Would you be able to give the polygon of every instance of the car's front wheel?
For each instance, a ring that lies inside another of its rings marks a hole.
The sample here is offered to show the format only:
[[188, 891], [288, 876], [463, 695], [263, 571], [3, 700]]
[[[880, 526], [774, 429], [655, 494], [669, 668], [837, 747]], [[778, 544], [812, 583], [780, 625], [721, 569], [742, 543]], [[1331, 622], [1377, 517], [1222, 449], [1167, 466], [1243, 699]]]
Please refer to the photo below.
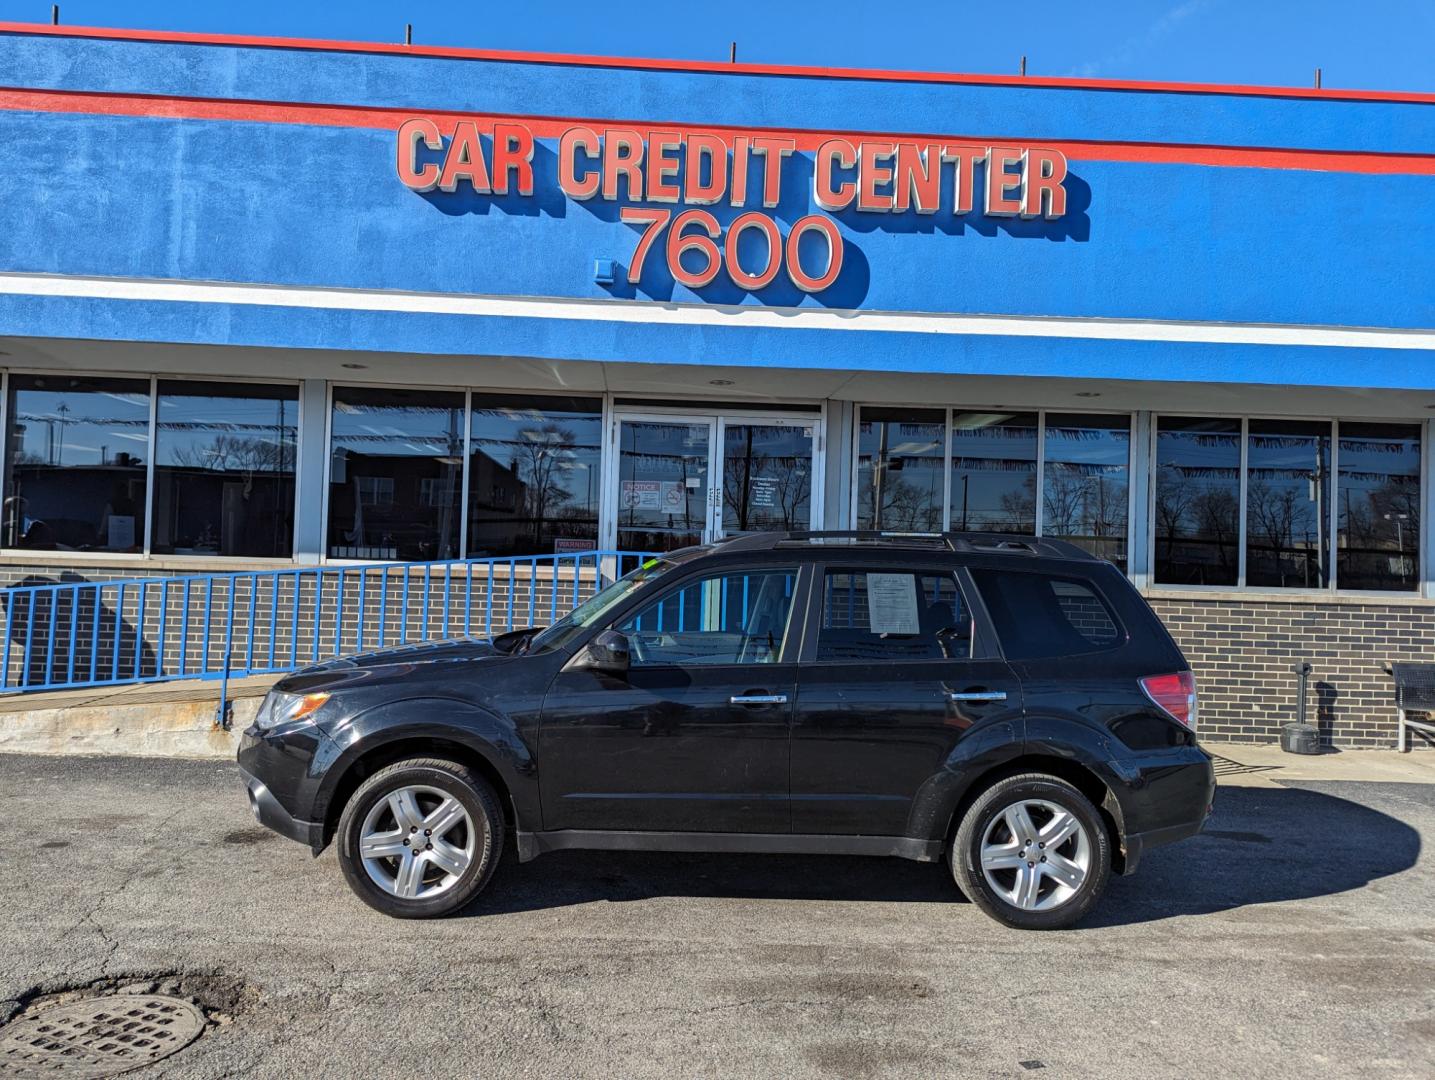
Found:
[[1062, 779], [1044, 774], [1024, 774], [1003, 779], [981, 793], [965, 812], [952, 841], [951, 864], [958, 887], [986, 913], [1009, 927], [1025, 929], [1059, 929], [1069, 927], [1087, 914], [1099, 899], [1109, 878], [1111, 857], [1109, 836], [1097, 809], [1080, 791]]
[[502, 851], [504, 822], [496, 794], [487, 782], [463, 764], [440, 758], [418, 758], [395, 762], [363, 781], [345, 807], [338, 826], [338, 855], [346, 880], [360, 899], [377, 910], [394, 917], [417, 918], [444, 916], [458, 910], [488, 883]]

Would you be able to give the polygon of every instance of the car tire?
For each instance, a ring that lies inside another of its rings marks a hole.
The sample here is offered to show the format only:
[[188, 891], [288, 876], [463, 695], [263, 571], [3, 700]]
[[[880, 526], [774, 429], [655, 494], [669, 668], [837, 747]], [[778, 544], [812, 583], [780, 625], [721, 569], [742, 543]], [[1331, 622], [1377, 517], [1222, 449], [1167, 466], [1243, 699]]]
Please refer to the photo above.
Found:
[[345, 806], [338, 825], [338, 857], [346, 880], [357, 896], [372, 908], [396, 918], [437, 918], [458, 911], [489, 883], [504, 846], [504, 819], [496, 793], [483, 778], [463, 764], [440, 758], [416, 758], [393, 763], [364, 780]]
[[978, 795], [962, 817], [951, 843], [950, 863], [955, 881], [964, 894], [988, 915], [1007, 926], [1020, 929], [1048, 930], [1069, 928], [1089, 912], [1099, 900], [1110, 877], [1110, 838], [1098, 809], [1072, 785], [1052, 775], [1029, 773], [1002, 779]]

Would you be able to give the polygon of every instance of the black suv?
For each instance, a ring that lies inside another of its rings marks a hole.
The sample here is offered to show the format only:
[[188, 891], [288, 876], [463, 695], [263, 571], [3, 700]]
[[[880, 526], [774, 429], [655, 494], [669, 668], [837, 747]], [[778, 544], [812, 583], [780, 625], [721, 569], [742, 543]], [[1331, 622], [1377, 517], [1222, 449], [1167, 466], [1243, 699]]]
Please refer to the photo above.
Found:
[[857, 854], [936, 861], [946, 853], [958, 886], [984, 911], [1007, 925], [1032, 929], [1068, 927], [1096, 904], [1112, 871], [1131, 873], [1147, 849], [1198, 833], [1213, 804], [1214, 770], [1195, 739], [1196, 688], [1184, 657], [1143, 599], [1117, 568], [1061, 541], [983, 535], [857, 533], [754, 534], [650, 560], [549, 627], [332, 660], [285, 678], [267, 696], [238, 753], [253, 811], [262, 823], [319, 851], [336, 838], [345, 878], [363, 901], [394, 917], [438, 916], [457, 910], [487, 884], [511, 831], [521, 862], [560, 849]]

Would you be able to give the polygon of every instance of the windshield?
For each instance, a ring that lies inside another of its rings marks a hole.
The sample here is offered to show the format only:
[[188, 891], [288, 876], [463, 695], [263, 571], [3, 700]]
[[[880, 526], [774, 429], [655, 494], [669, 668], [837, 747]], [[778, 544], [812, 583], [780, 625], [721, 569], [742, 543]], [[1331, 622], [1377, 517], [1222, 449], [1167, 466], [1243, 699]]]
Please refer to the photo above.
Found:
[[561, 648], [579, 634], [601, 621], [608, 612], [637, 590], [671, 570], [677, 564], [659, 560], [649, 560], [638, 569], [604, 588], [574, 609], [562, 619], [543, 630], [532, 639], [527, 651]]

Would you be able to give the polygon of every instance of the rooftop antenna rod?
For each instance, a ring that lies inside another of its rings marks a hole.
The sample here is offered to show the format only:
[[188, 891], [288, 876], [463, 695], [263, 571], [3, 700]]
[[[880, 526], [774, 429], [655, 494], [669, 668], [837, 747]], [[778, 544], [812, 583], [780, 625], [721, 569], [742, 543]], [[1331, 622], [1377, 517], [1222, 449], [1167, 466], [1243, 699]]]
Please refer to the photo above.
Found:
[[53, 4], [51, 12], [52, 18], [52, 25], [59, 25], [59, 16], [60, 8], [58, 4]]
[[412, 45], [412, 24], [406, 24], [405, 31], [405, 45]]
[[734, 41], [730, 43], [730, 55], [729, 62], [735, 64], [736, 62], [736, 42]]
[[1020, 61], [1020, 67], [1019, 72], [1020, 76], [1024, 77], [1026, 76], [1027, 62], [1027, 57], [1022, 54]]
[[1320, 89], [1322, 85], [1322, 69], [1318, 66], [1315, 70], [1314, 82], [1314, 86], [1316, 89]]

